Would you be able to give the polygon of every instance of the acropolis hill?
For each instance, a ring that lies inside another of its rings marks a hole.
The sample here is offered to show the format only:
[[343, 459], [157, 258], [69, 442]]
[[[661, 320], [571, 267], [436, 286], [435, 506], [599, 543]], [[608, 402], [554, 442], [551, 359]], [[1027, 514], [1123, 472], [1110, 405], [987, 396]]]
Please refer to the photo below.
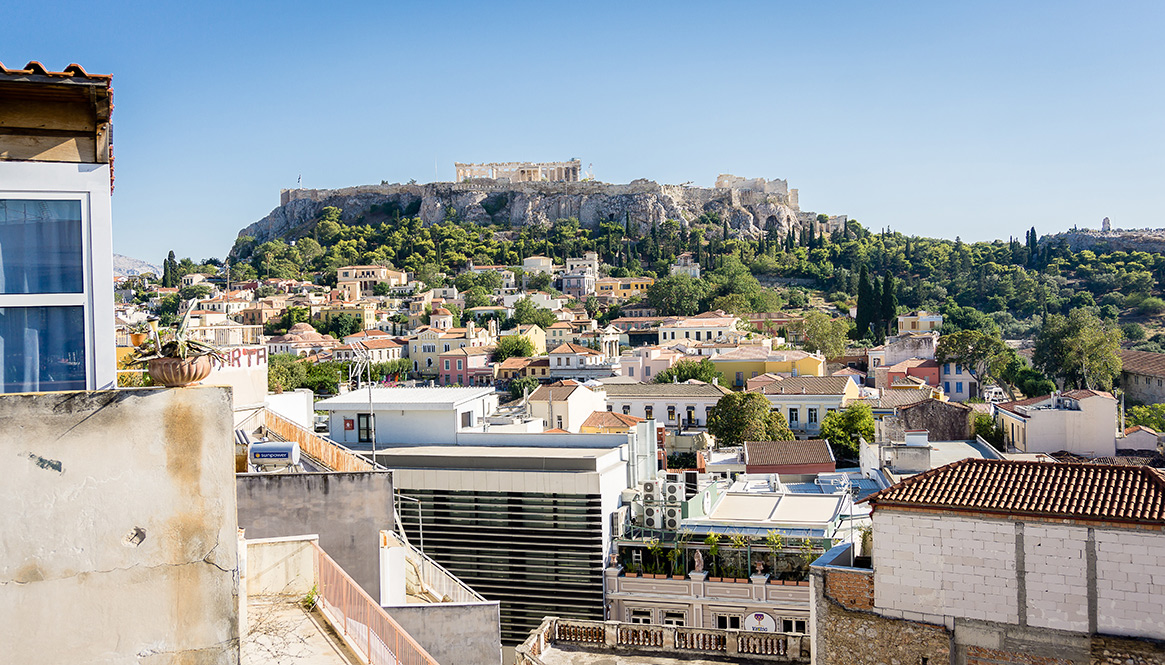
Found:
[[[755, 236], [775, 227], [782, 235], [792, 228], [803, 228], [816, 221], [817, 214], [799, 210], [797, 189], [789, 189], [785, 180], [747, 179], [722, 174], [713, 188], [661, 184], [642, 178], [623, 185], [591, 181], [512, 181], [508, 178], [467, 178], [461, 182], [368, 185], [329, 190], [297, 189], [281, 190], [281, 205], [261, 220], [241, 230], [240, 236], [254, 236], [258, 242], [295, 235], [297, 229], [317, 218], [325, 206], [341, 208], [344, 221], [356, 222], [374, 206], [384, 215], [421, 218], [427, 225], [445, 220], [447, 209], [454, 209], [457, 219], [480, 224], [501, 224], [513, 227], [549, 223], [561, 218], [577, 218], [584, 227], [596, 228], [601, 221], [630, 222], [633, 229], [644, 230], [671, 218], [687, 225], [706, 213], [715, 213], [739, 233]], [[831, 216], [823, 229], [830, 232], [845, 224], [845, 216]]]

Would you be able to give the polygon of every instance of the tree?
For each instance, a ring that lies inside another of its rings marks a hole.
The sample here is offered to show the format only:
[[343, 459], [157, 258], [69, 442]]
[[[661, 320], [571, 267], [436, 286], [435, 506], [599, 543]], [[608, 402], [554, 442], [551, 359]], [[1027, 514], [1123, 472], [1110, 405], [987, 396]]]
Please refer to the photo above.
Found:
[[307, 387], [317, 394], [336, 394], [339, 384], [347, 379], [347, 363], [330, 361], [310, 364], [307, 368], [307, 375], [301, 387]]
[[364, 328], [362, 319], [350, 314], [340, 314], [330, 318], [325, 327], [327, 332], [337, 339], [341, 339], [348, 336], [362, 331]]
[[531, 341], [526, 336], [514, 334], [503, 336], [500, 338], [495, 347], [492, 358], [493, 362], [501, 362], [512, 357], [529, 357], [533, 355], [535, 350]]
[[1126, 415], [1126, 422], [1129, 427], [1140, 425], [1153, 429], [1159, 432], [1165, 432], [1165, 404], [1152, 404], [1150, 405], [1139, 405], [1128, 408]]
[[661, 315], [668, 316], [691, 316], [699, 313], [701, 302], [708, 296], [708, 283], [702, 280], [698, 281], [685, 274], [668, 275], [656, 281], [649, 289], [647, 295], [647, 302], [658, 310]]
[[545, 291], [549, 289], [551, 285], [551, 277], [549, 274], [539, 272], [530, 277], [527, 281], [527, 287], [529, 290], [540, 291]]
[[544, 330], [548, 329], [552, 325], [558, 321], [555, 315], [548, 309], [536, 306], [530, 298], [522, 298], [515, 303], [514, 308], [513, 321], [518, 325], [537, 325]]
[[400, 358], [384, 362], [374, 363], [372, 366], [372, 373], [375, 380], [399, 380], [409, 374], [412, 370], [412, 362], [406, 358]]
[[973, 423], [973, 435], [981, 437], [1001, 452], [1006, 452], [1004, 444], [1004, 432], [1002, 426], [995, 423], [990, 416], [984, 413], [976, 413]]
[[189, 286], [181, 288], [179, 292], [179, 297], [183, 300], [200, 299], [204, 299], [208, 297], [214, 292], [210, 285], [201, 283], [196, 283]]
[[874, 309], [873, 304], [874, 296], [867, 268], [864, 264], [861, 268], [858, 289], [856, 312], [856, 322], [855, 329], [852, 333], [855, 339], [863, 339], [869, 334], [869, 330], [874, 318]]
[[821, 438], [828, 440], [833, 448], [836, 456], [857, 460], [859, 448], [859, 438], [863, 438], [867, 441], [873, 440], [875, 433], [875, 423], [871, 408], [868, 404], [859, 402], [839, 411], [829, 412], [822, 421], [820, 433]]
[[845, 317], [835, 319], [820, 311], [814, 310], [806, 315], [804, 321], [804, 347], [806, 351], [823, 353], [826, 358], [835, 358], [844, 354], [852, 323]]
[[163, 266], [163, 271], [162, 286], [166, 288], [173, 288], [178, 285], [180, 278], [178, 274], [178, 264], [173, 250], [170, 250]]
[[936, 351], [936, 360], [940, 363], [954, 363], [965, 368], [980, 385], [985, 385], [990, 378], [998, 381], [1004, 366], [1009, 359], [1009, 350], [999, 337], [990, 335], [976, 330], [964, 330], [948, 335], [944, 335], [940, 337]]
[[392, 287], [386, 282], [379, 282], [373, 285], [373, 295], [378, 296], [386, 296], [390, 294]]
[[1035, 366], [1057, 380], [1064, 388], [1085, 388], [1109, 391], [1122, 368], [1119, 353], [1122, 334], [1116, 326], [1100, 319], [1085, 309], [1073, 309], [1067, 316], [1052, 314], [1047, 316], [1036, 339], [1033, 360]]
[[792, 440], [794, 437], [783, 417], [779, 412], [773, 410], [769, 401], [764, 395], [758, 393], [734, 392], [721, 398], [708, 414], [708, 432], [715, 437], [719, 446], [740, 446], [746, 441]]
[[514, 379], [510, 382], [509, 389], [511, 399], [515, 400], [523, 398], [527, 392], [531, 393], [539, 387], [540, 383], [536, 378], [527, 376]]
[[708, 358], [703, 358], [699, 361], [691, 360], [680, 360], [670, 367], [657, 373], [653, 381], [655, 383], [663, 383], [684, 382], [693, 379], [707, 383], [712, 383], [714, 379], [722, 379], [722, 373], [716, 369], [714, 363]]
[[276, 393], [298, 389], [302, 386], [307, 377], [307, 367], [305, 363], [300, 361], [298, 357], [292, 354], [279, 353], [270, 355], [268, 359], [268, 388], [270, 392]]
[[880, 318], [884, 323], [884, 329], [891, 330], [896, 322], [898, 305], [897, 294], [897, 287], [893, 275], [886, 275], [883, 280], [882, 285], [882, 292], [880, 295]]

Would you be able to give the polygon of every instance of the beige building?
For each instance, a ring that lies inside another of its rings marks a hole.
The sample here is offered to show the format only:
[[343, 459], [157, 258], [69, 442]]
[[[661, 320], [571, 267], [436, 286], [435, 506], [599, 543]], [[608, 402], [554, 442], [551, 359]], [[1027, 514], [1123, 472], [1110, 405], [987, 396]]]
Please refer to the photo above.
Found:
[[1143, 404], [1156, 404], [1165, 402], [1165, 354], [1131, 350], [1120, 350], [1122, 364], [1121, 375], [1121, 385], [1129, 402]]
[[1107, 392], [1087, 390], [1073, 390], [1051, 395], [1010, 402], [993, 404], [995, 423], [1003, 428], [1005, 444], [1023, 453], [1049, 453], [1064, 451], [1091, 458], [1115, 455], [1118, 412], [1116, 399]]
[[920, 332], [939, 331], [943, 323], [943, 318], [941, 314], [921, 310], [897, 316], [898, 335], [915, 332]]
[[547, 351], [547, 333], [539, 326], [535, 324], [529, 324], [527, 325], [519, 325], [512, 329], [504, 330], [499, 333], [499, 337], [503, 337], [515, 335], [523, 337], [529, 340], [534, 350], [534, 356], [545, 355]]
[[568, 380], [541, 386], [530, 395], [528, 401], [531, 415], [542, 420], [544, 427], [548, 429], [559, 429], [578, 434], [587, 419], [595, 412], [605, 412], [606, 408], [605, 392], [594, 391], [574, 381]]
[[337, 288], [343, 293], [346, 300], [353, 301], [359, 300], [363, 296], [371, 296], [374, 288], [377, 284], [387, 284], [392, 287], [407, 285], [409, 276], [405, 272], [397, 271], [385, 266], [364, 265], [340, 267], [337, 271]]
[[335, 317], [343, 315], [353, 316], [362, 322], [362, 329], [375, 328], [377, 323], [376, 306], [375, 302], [345, 302], [341, 303], [335, 303], [321, 307], [319, 311], [314, 318], [319, 321], [326, 323]]
[[742, 336], [739, 330], [740, 318], [720, 310], [716, 310], [689, 317], [677, 317], [666, 320], [659, 325], [659, 344], [664, 344], [681, 340], [735, 342]]

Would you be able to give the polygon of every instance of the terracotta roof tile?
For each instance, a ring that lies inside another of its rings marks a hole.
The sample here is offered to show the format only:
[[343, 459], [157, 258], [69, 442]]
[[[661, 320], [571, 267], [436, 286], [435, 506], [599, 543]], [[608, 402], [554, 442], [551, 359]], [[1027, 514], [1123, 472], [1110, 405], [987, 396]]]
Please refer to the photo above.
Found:
[[1143, 375], [1165, 377], [1165, 354], [1152, 352], [1129, 350], [1121, 350], [1120, 355], [1122, 363], [1122, 371]]
[[808, 465], [829, 464], [835, 462], [828, 442], [824, 440], [800, 440], [796, 441], [771, 441], [745, 442], [745, 465]]
[[768, 395], [795, 394], [820, 395], [843, 395], [853, 380], [843, 376], [795, 376], [765, 384], [754, 391]]
[[607, 428], [618, 427], [632, 427], [639, 423], [644, 422], [644, 418], [607, 411], [594, 411], [582, 424], [583, 427], [603, 427]]
[[575, 344], [569, 343], [564, 343], [550, 351], [551, 354], [566, 354], [564, 353], [591, 355], [602, 355], [600, 351]]
[[1013, 516], [1022, 515], [1045, 518], [1145, 522], [1165, 525], [1165, 473], [1146, 466], [1123, 466], [1077, 463], [1056, 463], [1001, 460], [966, 459], [909, 478], [866, 499], [877, 509], [898, 507], [923, 508], [954, 512]]

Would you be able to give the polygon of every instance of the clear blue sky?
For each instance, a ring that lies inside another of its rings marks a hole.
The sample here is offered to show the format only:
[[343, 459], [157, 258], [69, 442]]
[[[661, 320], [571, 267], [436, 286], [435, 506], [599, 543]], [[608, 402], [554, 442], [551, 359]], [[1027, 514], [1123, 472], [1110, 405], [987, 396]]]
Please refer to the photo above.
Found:
[[198, 259], [225, 254], [240, 228], [266, 215], [301, 173], [305, 188], [453, 178], [453, 161], [557, 160], [578, 157], [604, 182], [625, 182], [639, 177], [710, 186], [718, 173], [788, 179], [806, 210], [849, 215], [870, 227], [973, 240], [1020, 235], [1033, 224], [1044, 234], [1078, 225], [1096, 227], [1105, 215], [1124, 228], [1160, 226], [1165, 187], [1165, 2], [1022, 2], [586, 3], [416, 2], [151, 3], [18, 2], [5, 8], [0, 61], [11, 68], [36, 58], [53, 70], [77, 61], [91, 72], [114, 74], [115, 251], [159, 263], [168, 249]]

